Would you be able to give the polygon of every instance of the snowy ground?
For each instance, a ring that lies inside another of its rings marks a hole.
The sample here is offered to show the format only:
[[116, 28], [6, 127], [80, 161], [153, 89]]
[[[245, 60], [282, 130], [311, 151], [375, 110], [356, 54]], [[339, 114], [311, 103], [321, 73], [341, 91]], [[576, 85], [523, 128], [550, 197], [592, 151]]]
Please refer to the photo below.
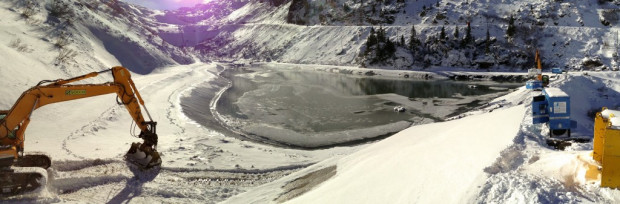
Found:
[[45, 201], [79, 201], [91, 196], [97, 202], [112, 202], [125, 200], [161, 202], [165, 200], [175, 202], [215, 202], [287, 174], [301, 168], [325, 159], [347, 154], [364, 146], [334, 148], [326, 150], [308, 151], [281, 149], [238, 140], [204, 128], [186, 118], [181, 112], [179, 104], [179, 97], [193, 88], [194, 84], [199, 84], [213, 77], [209, 69], [214, 69], [215, 65], [196, 64], [163, 69], [147, 76], [133, 76], [151, 113], [158, 124], [159, 143], [158, 148], [164, 159], [161, 169], [154, 172], [140, 172], [127, 166], [122, 160], [122, 155], [128, 150], [130, 143], [140, 140], [129, 135], [131, 119], [122, 106], [116, 105], [113, 95], [51, 105], [38, 109], [32, 116], [32, 121], [27, 132], [27, 151], [44, 152], [52, 157], [53, 164], [49, 171], [51, 184], [48, 188], [49, 194], [36, 200]]
[[[310, 151], [283, 149], [231, 138], [200, 126], [183, 115], [180, 106], [180, 98], [197, 86], [215, 78], [216, 64], [195, 64], [160, 69], [148, 75], [133, 75], [151, 113], [159, 124], [159, 149], [165, 161], [160, 169], [145, 172], [134, 169], [123, 162], [121, 158], [131, 142], [139, 140], [129, 136], [130, 117], [123, 108], [114, 104], [114, 96], [106, 96], [46, 106], [34, 112], [27, 134], [27, 151], [39, 151], [50, 155], [53, 159], [47, 191], [34, 198], [38, 202], [80, 202], [87, 197], [97, 202], [216, 202], [226, 200], [231, 203], [270, 202], [291, 201], [295, 203], [306, 203], [320, 200], [328, 203], [389, 201], [394, 202], [507, 202], [614, 202], [620, 199], [619, 191], [598, 187], [597, 181], [588, 180], [583, 173], [588, 167], [585, 162], [591, 149], [591, 143], [572, 145], [565, 151], [558, 151], [546, 145], [540, 125], [531, 125], [529, 101], [535, 93], [522, 89], [497, 99], [479, 110], [466, 113], [447, 122], [416, 126], [375, 144]], [[559, 87], [573, 96], [571, 110], [579, 125], [575, 133], [591, 136], [592, 121], [587, 116], [587, 111], [601, 106], [618, 107], [620, 83], [615, 72], [576, 74], [556, 78], [551, 86]], [[33, 199], [28, 197], [15, 197], [13, 202]]]
[[[590, 153], [592, 148], [591, 143], [575, 143], [562, 152], [546, 144], [542, 125], [531, 125], [530, 102], [532, 96], [540, 93], [522, 89], [497, 99], [494, 105], [463, 115], [468, 117], [451, 121], [413, 127], [343, 158], [326, 160], [283, 178], [227, 200], [230, 203], [259, 203], [289, 200], [293, 203], [375, 203], [379, 202], [394, 203], [460, 203], [465, 202], [488, 203], [612, 203], [620, 201], [620, 191], [599, 187], [600, 181], [586, 171], [592, 170]], [[558, 77], [551, 85], [562, 89], [572, 96], [572, 118], [578, 122], [577, 134], [592, 136], [592, 119], [587, 118], [587, 110], [601, 106], [616, 107], [620, 85], [615, 72], [602, 73], [591, 73], [587, 76], [577, 73], [564, 77]], [[313, 172], [323, 172], [331, 170], [327, 178], [318, 176]], [[319, 182], [303, 182], [314, 176]], [[600, 97], [601, 93], [608, 97]]]
[[[598, 187], [597, 181], [588, 181], [583, 172], [588, 168], [582, 160], [588, 159], [589, 144], [575, 144], [566, 151], [557, 151], [545, 144], [540, 125], [530, 125], [529, 100], [536, 93], [521, 89], [494, 101], [494, 105], [465, 115], [471, 115], [459, 120], [413, 127], [387, 139], [367, 147], [340, 148], [317, 151], [299, 151], [274, 148], [236, 140], [200, 127], [183, 116], [178, 107], [179, 96], [192, 88], [195, 83], [211, 78], [214, 65], [193, 65], [166, 69], [148, 76], [138, 76], [136, 80], [151, 110], [157, 121], [161, 121], [159, 150], [164, 154], [165, 162], [159, 172], [135, 172], [119, 159], [131, 138], [125, 132], [129, 117], [113, 104], [93, 121], [83, 120], [84, 126], [77, 130], [64, 133], [70, 136], [62, 140], [46, 141], [37, 130], [49, 133], [43, 124], [33, 125], [28, 133], [32, 141], [40, 142], [30, 147], [51, 154], [57, 161], [52, 168], [49, 201], [75, 201], [84, 196], [94, 197], [99, 201], [160, 201], [199, 202], [205, 199], [217, 201], [245, 191], [249, 192], [235, 196], [229, 202], [234, 203], [284, 201], [292, 198], [292, 202], [307, 203], [319, 200], [330, 203], [355, 200], [373, 203], [373, 201], [460, 202], [464, 200], [475, 202], [583, 202], [614, 202], [620, 195], [617, 191]], [[585, 94], [592, 97], [576, 97], [572, 100], [574, 117], [586, 129], [592, 125], [585, 116], [589, 106], [614, 106], [619, 81], [614, 79], [617, 73], [590, 73], [589, 77], [577, 73], [551, 83], [572, 95]], [[296, 187], [294, 182], [309, 175], [327, 175], [311, 173], [322, 170], [331, 170], [327, 177], [320, 178], [314, 190]], [[296, 198], [284, 189], [310, 192]], [[599, 91], [591, 92], [584, 84], [600, 84]], [[63, 146], [63, 151], [44, 148]], [[598, 94], [608, 95], [608, 100], [601, 100]], [[587, 134], [586, 130], [577, 129], [576, 133]], [[363, 149], [341, 159], [342, 155]], [[35, 114], [46, 114], [47, 108]], [[189, 188], [176, 188], [181, 183]], [[440, 199], [435, 195], [451, 195]], [[61, 112], [63, 107], [50, 108]], [[72, 125], [81, 123], [70, 119]], [[107, 99], [101, 97], [100, 105]], [[320, 162], [307, 168], [302, 167]], [[111, 137], [105, 140], [96, 138]]]
[[[140, 140], [130, 136], [130, 117], [111, 95], [49, 105], [35, 111], [26, 134], [26, 152], [42, 152], [51, 156], [54, 163], [48, 171], [48, 186], [43, 192], [23, 197], [3, 198], [3, 202], [60, 202], [213, 203], [223, 201], [234, 203], [268, 203], [288, 201], [299, 203], [378, 203], [440, 202], [521, 203], [620, 203], [620, 191], [598, 187], [599, 182], [586, 175], [591, 143], [575, 144], [560, 152], [545, 144], [544, 129], [539, 125], [531, 125], [529, 101], [534, 93], [522, 89], [497, 99], [488, 105], [445, 122], [413, 127], [382, 141], [373, 144], [308, 151], [277, 148], [224, 136], [216, 131], [203, 128], [183, 115], [179, 100], [197, 86], [213, 81], [217, 64], [197, 64], [163, 67], [145, 66], [148, 70], [135, 70], [149, 75], [134, 74], [134, 79], [154, 119], [158, 122], [159, 147], [164, 161], [161, 168], [143, 172], [127, 165], [121, 158], [131, 143]], [[80, 10], [80, 15], [94, 19], [77, 25], [66, 49], [76, 50], [79, 55], [62, 65], [55, 65], [61, 51], [54, 44], [58, 37], [51, 32], [58, 29], [43, 22], [48, 18], [43, 11], [26, 21], [11, 2], [2, 1], [0, 5], [0, 82], [0, 109], [9, 109], [22, 92], [41, 80], [63, 78], [84, 74], [138, 59], [149, 66], [149, 59], [165, 59], [155, 65], [176, 64], [166, 53], [179, 53], [178, 48], [162, 53], [155, 48], [161, 39], [156, 36], [150, 42], [143, 42], [139, 36], [143, 31], [129, 28], [124, 20], [108, 21], [111, 17], [103, 11]], [[300, 30], [309, 30], [302, 37], [309, 37], [281, 55], [284, 62], [345, 64], [353, 60], [363, 41], [360, 29], [355, 27], [313, 27], [257, 24], [246, 26], [231, 35], [243, 37], [242, 41], [249, 41], [257, 35], [242, 35], [246, 31], [257, 27], [256, 32], [270, 31], [271, 35], [253, 40], [259, 43], [270, 42], [273, 49], [285, 46], [272, 39], [282, 35], [289, 36], [288, 40], [297, 39], [293, 34]], [[558, 87], [573, 96], [571, 109], [573, 120], [577, 121], [576, 135], [591, 136], [593, 121], [587, 114], [604, 106], [616, 108], [620, 105], [620, 76], [615, 72], [574, 73], [554, 80], [551, 86]], [[585, 53], [600, 50], [592, 47], [607, 30], [590, 35], [578, 35], [570, 46], [556, 52]], [[454, 69], [435, 69], [431, 72], [415, 73], [416, 77], [432, 75], [441, 79]], [[362, 72], [359, 68], [327, 66], [315, 66], [322, 70]], [[380, 71], [386, 77], [402, 77], [405, 71]], [[570, 36], [588, 28], [565, 28]], [[159, 53], [146, 58], [122, 54]], [[103, 26], [115, 32], [118, 36], [98, 32]], [[131, 47], [119, 39], [128, 34], [130, 30]], [[588, 13], [586, 23], [598, 23], [595, 16]], [[329, 45], [340, 48], [321, 52], [314, 52]], [[322, 32], [330, 34], [317, 35], [314, 39], [326, 39], [316, 43], [310, 37]], [[573, 63], [558, 56], [558, 62]], [[404, 35], [409, 28], [408, 24], [402, 28]], [[343, 34], [350, 38], [338, 38]], [[141, 45], [149, 49], [138, 49]]]
[[[591, 144], [575, 144], [566, 151], [558, 151], [546, 145], [540, 125], [531, 125], [529, 101], [534, 92], [521, 89], [493, 101], [490, 105], [479, 110], [464, 114], [462, 119], [413, 127], [375, 144], [310, 151], [282, 149], [234, 139], [204, 128], [191, 121], [180, 112], [179, 99], [197, 85], [214, 78], [216, 64], [196, 64], [164, 68], [145, 76], [135, 74], [134, 78], [151, 113], [159, 124], [160, 143], [158, 149], [165, 159], [161, 169], [143, 172], [130, 167], [121, 160], [121, 156], [135, 139], [129, 136], [130, 117], [122, 107], [115, 105], [113, 95], [46, 106], [36, 111], [27, 133], [27, 151], [41, 151], [52, 156], [54, 163], [49, 171], [50, 179], [47, 193], [39, 194], [35, 201], [48, 202], [79, 202], [88, 197], [97, 202], [218, 202], [233, 196], [228, 202], [235, 203], [290, 201], [297, 203], [307, 203], [319, 200], [331, 203], [342, 201], [376, 202], [463, 202], [614, 202], [620, 199], [619, 191], [598, 187], [597, 181], [589, 181], [583, 174], [587, 165], [581, 160], [587, 160]], [[588, 110], [602, 106], [614, 107], [620, 105], [615, 101], [619, 96], [620, 82], [614, 72], [607, 73], [571, 74], [567, 77], [559, 77], [552, 84], [574, 96], [572, 109], [573, 117], [580, 125], [576, 132], [586, 135], [593, 123], [585, 116]], [[15, 201], [32, 198], [17, 197]]]

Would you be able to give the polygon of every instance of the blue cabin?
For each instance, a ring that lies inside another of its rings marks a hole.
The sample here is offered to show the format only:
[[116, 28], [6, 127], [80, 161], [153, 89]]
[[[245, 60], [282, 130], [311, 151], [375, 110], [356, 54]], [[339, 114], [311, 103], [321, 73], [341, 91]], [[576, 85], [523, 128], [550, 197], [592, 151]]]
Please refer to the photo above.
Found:
[[542, 91], [548, 103], [547, 108], [549, 115], [549, 123], [548, 121], [551, 136], [559, 136], [567, 133], [568, 136], [570, 136], [570, 129], [571, 125], [570, 114], [570, 97], [564, 92], [558, 88], [547, 88]]
[[570, 137], [571, 120], [570, 117], [570, 96], [558, 88], [547, 88], [543, 90], [542, 95], [533, 97], [532, 102], [532, 112], [533, 124], [548, 123], [550, 131], [550, 136], [566, 136]]
[[564, 71], [560, 68], [552, 68], [552, 73], [557, 74], [562, 74], [563, 72]]

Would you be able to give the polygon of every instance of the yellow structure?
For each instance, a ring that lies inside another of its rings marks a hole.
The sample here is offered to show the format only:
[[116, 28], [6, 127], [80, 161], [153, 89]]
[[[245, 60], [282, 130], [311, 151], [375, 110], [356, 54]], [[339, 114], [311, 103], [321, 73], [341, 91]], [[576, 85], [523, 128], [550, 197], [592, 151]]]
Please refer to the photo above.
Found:
[[542, 77], [542, 68], [541, 59], [539, 54], [539, 50], [537, 49], [536, 48], [535, 60], [537, 64], [537, 79], [538, 81], [542, 81], [543, 80]]
[[[152, 120], [150, 115], [131, 77], [129, 70], [123, 67], [118, 66], [110, 69], [92, 73], [68, 79], [44, 80], [22, 93], [10, 110], [0, 110], [0, 170], [0, 197], [10, 194], [19, 194], [34, 190], [40, 186], [46, 184], [47, 179], [39, 179], [47, 176], [40, 173], [51, 166], [51, 159], [46, 155], [24, 151], [26, 146], [25, 137], [26, 130], [31, 120], [31, 116], [34, 111], [46, 105], [108, 94], [117, 94], [116, 103], [124, 105], [136, 125], [140, 130], [138, 137], [142, 139], [144, 143], [132, 143], [124, 158], [130, 163], [143, 168], [149, 168], [161, 165], [161, 158], [156, 149], [158, 138], [156, 131], [156, 122]], [[98, 76], [104, 73], [111, 73], [113, 81], [97, 84], [86, 84], [83, 80]], [[61, 113], [55, 117], [64, 117], [68, 115]], [[141, 110], [144, 110], [149, 120], [144, 117]], [[63, 126], [70, 126], [69, 123]]]
[[[592, 154], [593, 159], [599, 163], [600, 164], [602, 164], [604, 139], [605, 139], [604, 135], [607, 128], [607, 124], [609, 123], [609, 120], [601, 116], [603, 115], [599, 111], [596, 115], [594, 125], [593, 151], [593, 156]], [[606, 110], [606, 108], [603, 108], [602, 111]]]
[[600, 164], [602, 168], [601, 179], [601, 186], [603, 187], [620, 188], [620, 111], [614, 111], [603, 108], [601, 112], [597, 113], [595, 120], [594, 133], [594, 144], [592, 158]]

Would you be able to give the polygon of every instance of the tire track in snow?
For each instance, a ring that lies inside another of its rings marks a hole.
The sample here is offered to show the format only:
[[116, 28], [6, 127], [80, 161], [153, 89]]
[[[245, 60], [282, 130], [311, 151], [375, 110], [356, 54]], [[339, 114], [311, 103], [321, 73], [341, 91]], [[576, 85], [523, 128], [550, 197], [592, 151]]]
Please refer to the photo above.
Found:
[[149, 170], [141, 170], [123, 161], [117, 160], [82, 160], [78, 161], [62, 161], [55, 164], [50, 170], [53, 178], [48, 187], [51, 191], [56, 193], [64, 201], [97, 195], [101, 196], [105, 194], [101, 201], [108, 202], [124, 201], [115, 199], [125, 191], [139, 192], [138, 196], [171, 198], [192, 199], [200, 201], [221, 201], [236, 194], [241, 193], [251, 188], [268, 183], [285, 176], [309, 165], [284, 166], [270, 169], [258, 170], [230, 169], [200, 169], [163, 167]]

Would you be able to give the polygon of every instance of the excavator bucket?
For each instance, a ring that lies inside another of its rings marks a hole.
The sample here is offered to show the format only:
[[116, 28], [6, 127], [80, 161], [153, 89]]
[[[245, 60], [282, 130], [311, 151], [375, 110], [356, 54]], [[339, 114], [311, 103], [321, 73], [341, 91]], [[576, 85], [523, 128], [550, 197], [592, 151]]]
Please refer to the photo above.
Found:
[[158, 152], [153, 148], [151, 146], [140, 143], [132, 143], [131, 147], [125, 156], [125, 160], [143, 169], [149, 169], [156, 166], [160, 166], [162, 161]]
[[139, 133], [139, 138], [143, 139], [144, 143], [132, 143], [131, 147], [125, 156], [124, 155], [125, 160], [143, 169], [149, 169], [156, 166], [160, 166], [162, 162], [159, 154], [155, 148], [158, 142], [158, 137], [156, 133], [156, 127], [157, 123], [153, 121], [145, 122], [144, 123], [147, 128]]

